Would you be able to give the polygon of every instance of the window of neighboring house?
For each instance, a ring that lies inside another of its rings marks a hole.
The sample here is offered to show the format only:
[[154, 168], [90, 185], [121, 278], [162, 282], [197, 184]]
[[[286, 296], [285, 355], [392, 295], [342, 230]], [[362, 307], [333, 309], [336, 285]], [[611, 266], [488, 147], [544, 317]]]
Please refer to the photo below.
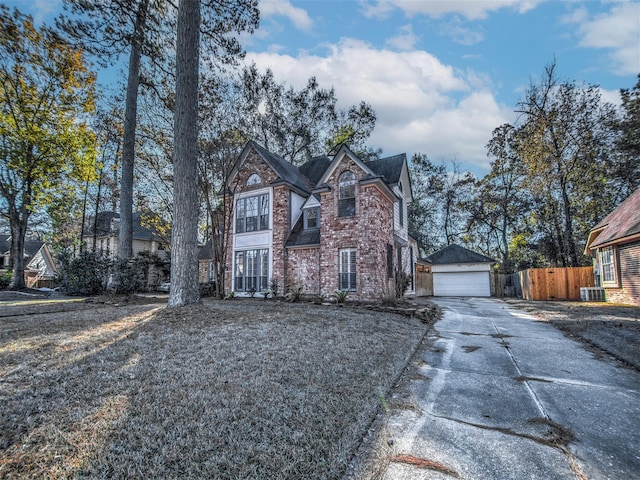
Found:
[[251, 174], [248, 178], [246, 184], [248, 186], [256, 185], [261, 183], [261, 179], [260, 176], [254, 173], [255, 174]]
[[339, 198], [338, 217], [355, 216], [355, 175], [350, 171], [345, 171], [340, 175], [338, 185], [339, 189]]
[[236, 205], [236, 233], [252, 232], [254, 231], [265, 230], [269, 228], [269, 193], [260, 195], [238, 199]]
[[312, 229], [319, 228], [320, 224], [320, 207], [305, 209], [303, 213], [304, 217], [304, 229]]
[[608, 283], [612, 283], [616, 282], [615, 267], [614, 256], [614, 252], [613, 247], [606, 247], [601, 250], [601, 277], [603, 282]]
[[356, 249], [341, 249], [339, 252], [339, 290], [356, 290]]
[[388, 279], [393, 277], [393, 246], [387, 243], [386, 248], [386, 257], [387, 271], [387, 275]]
[[268, 289], [269, 257], [269, 249], [256, 249], [254, 250], [239, 251], [235, 253], [235, 270], [234, 274], [235, 288], [235, 292], [251, 292], [249, 291], [259, 292]]

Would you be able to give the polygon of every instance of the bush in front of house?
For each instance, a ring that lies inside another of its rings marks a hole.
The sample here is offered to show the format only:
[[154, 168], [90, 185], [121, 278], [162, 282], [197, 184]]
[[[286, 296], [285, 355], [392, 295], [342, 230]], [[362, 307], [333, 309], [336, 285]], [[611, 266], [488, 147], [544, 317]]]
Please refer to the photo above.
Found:
[[60, 258], [61, 267], [58, 277], [58, 283], [69, 295], [98, 295], [106, 292], [111, 264], [111, 260], [107, 257], [97, 252], [89, 252], [85, 251], [76, 256], [62, 254]]
[[0, 276], [0, 290], [4, 290], [8, 288], [10, 286], [12, 278], [12, 274], [10, 271], [6, 271], [5, 273]]

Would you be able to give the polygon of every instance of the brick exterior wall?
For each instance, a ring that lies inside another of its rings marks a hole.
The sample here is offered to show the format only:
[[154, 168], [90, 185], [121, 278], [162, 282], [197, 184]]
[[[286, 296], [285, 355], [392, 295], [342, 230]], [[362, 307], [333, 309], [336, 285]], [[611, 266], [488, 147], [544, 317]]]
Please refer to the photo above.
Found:
[[[284, 293], [287, 287], [295, 288], [302, 286], [305, 294], [330, 296], [339, 286], [339, 250], [348, 248], [356, 250], [356, 289], [348, 298], [370, 300], [392, 295], [395, 291], [394, 279], [387, 276], [387, 245], [393, 245], [394, 270], [397, 266], [397, 252], [393, 237], [394, 229], [393, 202], [377, 184], [359, 184], [366, 173], [355, 162], [345, 155], [326, 182], [330, 187], [330, 191], [321, 193], [320, 222], [320, 247], [285, 249], [290, 230], [290, 189], [283, 185], [272, 188], [271, 206], [272, 222], [271, 278], [280, 282], [280, 292]], [[255, 151], [250, 151], [229, 188], [237, 194], [266, 187], [278, 177]], [[356, 176], [356, 211], [353, 217], [338, 217], [338, 178], [346, 170], [351, 170]], [[234, 226], [232, 221], [231, 228], [227, 231], [228, 239], [225, 286], [227, 291], [232, 291], [233, 271], [233, 234]], [[246, 182], [252, 173], [258, 174], [262, 180], [260, 184], [247, 187]], [[405, 246], [402, 250], [403, 261], [408, 269], [412, 262], [409, 256], [409, 248]], [[226, 197], [229, 206], [233, 204], [231, 197]]]
[[[326, 182], [332, 190], [321, 194], [320, 290], [323, 295], [329, 295], [339, 288], [339, 249], [352, 248], [356, 249], [356, 291], [351, 294], [351, 298], [360, 299], [380, 298], [389, 287], [386, 275], [386, 243], [393, 244], [393, 203], [374, 185], [361, 185], [359, 182], [365, 174], [355, 162], [345, 156], [343, 161], [337, 166]], [[338, 217], [338, 177], [346, 170], [351, 170], [356, 176], [356, 209], [355, 216], [347, 217]]]
[[620, 288], [606, 288], [606, 292], [607, 302], [636, 305], [640, 305], [640, 241], [617, 247], [617, 254], [618, 268], [617, 272], [620, 285]]
[[273, 232], [272, 267], [271, 280], [276, 280], [280, 286], [280, 292], [284, 293], [285, 284], [287, 280], [285, 276], [286, 266], [286, 254], [285, 245], [290, 229], [289, 209], [290, 197], [289, 189], [283, 186], [280, 186], [273, 189], [273, 223], [272, 228]]
[[296, 288], [302, 286], [304, 294], [311, 295], [319, 295], [321, 291], [320, 288], [320, 272], [319, 268], [320, 254], [320, 248], [316, 247], [315, 248], [295, 249], [288, 250], [287, 267], [287, 276], [286, 274], [287, 283], [286, 287]]
[[[274, 171], [270, 168], [253, 149], [248, 154], [244, 162], [236, 174], [229, 188], [235, 195], [255, 190], [263, 189], [278, 178]], [[227, 231], [227, 244], [226, 261], [225, 263], [227, 270], [225, 277], [225, 291], [229, 292], [232, 291], [233, 271], [233, 234], [235, 230], [234, 219], [236, 218], [232, 215], [230, 222], [230, 227]], [[274, 224], [278, 224], [276, 212], [281, 211], [282, 207], [276, 203], [276, 196], [280, 202], [282, 197], [274, 192], [271, 201], [270, 208], [273, 213], [270, 228], [274, 228]], [[246, 185], [248, 178], [255, 173], [260, 177], [261, 182], [257, 184], [249, 186]], [[226, 196], [227, 208], [233, 208], [233, 200], [231, 196]], [[278, 248], [278, 246], [274, 242], [273, 249], [275, 252]], [[282, 252], [282, 243], [279, 247], [279, 251]], [[280, 229], [276, 232], [281, 236]], [[276, 190], [287, 190], [281, 188]]]

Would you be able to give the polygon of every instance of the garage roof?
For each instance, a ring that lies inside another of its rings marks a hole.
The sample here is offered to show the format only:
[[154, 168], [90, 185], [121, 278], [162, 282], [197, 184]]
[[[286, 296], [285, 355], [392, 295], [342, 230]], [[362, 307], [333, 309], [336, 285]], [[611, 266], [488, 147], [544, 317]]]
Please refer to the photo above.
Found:
[[451, 244], [441, 249], [426, 257], [426, 259], [436, 265], [447, 264], [478, 263], [489, 263], [493, 264], [498, 262], [491, 258], [455, 244]]

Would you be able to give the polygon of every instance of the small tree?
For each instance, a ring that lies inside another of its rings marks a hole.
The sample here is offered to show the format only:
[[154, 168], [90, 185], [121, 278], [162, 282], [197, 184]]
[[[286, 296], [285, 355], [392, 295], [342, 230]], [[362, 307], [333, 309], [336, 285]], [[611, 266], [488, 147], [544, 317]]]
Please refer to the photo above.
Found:
[[37, 31], [30, 16], [22, 15], [17, 9], [12, 12], [0, 4], [0, 195], [4, 198], [5, 209], [2, 213], [9, 221], [11, 230], [13, 271], [12, 287], [24, 288], [24, 240], [32, 212], [54, 205], [71, 196], [74, 182], [84, 182], [96, 176], [95, 136], [84, 122], [86, 115], [94, 110], [94, 87], [95, 75], [88, 70], [84, 62], [83, 52], [65, 42], [53, 31], [45, 27]]

